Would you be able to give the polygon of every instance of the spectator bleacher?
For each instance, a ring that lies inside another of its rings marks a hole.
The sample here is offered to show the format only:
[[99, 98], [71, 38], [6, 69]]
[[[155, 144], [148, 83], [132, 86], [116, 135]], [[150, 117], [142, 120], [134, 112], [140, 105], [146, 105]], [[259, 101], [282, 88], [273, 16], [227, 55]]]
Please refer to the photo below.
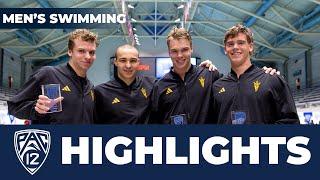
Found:
[[17, 90], [13, 89], [11, 89], [3, 87], [0, 86], [0, 100], [4, 101], [8, 101], [9, 99], [10, 98], [14, 96]]
[[312, 87], [293, 91], [293, 95], [297, 108], [301, 108], [316, 107], [320, 106], [320, 81], [315, 83], [314, 83]]

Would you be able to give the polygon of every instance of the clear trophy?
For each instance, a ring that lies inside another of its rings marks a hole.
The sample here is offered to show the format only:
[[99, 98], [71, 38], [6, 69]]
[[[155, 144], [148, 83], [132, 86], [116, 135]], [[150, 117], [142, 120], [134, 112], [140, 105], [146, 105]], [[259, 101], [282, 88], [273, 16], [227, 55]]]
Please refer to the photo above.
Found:
[[42, 93], [42, 95], [44, 95], [48, 97], [51, 101], [50, 105], [49, 106], [50, 109], [49, 110], [47, 113], [61, 112], [62, 110], [62, 104], [60, 100], [57, 98], [60, 98], [61, 97], [60, 84], [48, 84], [44, 85], [41, 85]]

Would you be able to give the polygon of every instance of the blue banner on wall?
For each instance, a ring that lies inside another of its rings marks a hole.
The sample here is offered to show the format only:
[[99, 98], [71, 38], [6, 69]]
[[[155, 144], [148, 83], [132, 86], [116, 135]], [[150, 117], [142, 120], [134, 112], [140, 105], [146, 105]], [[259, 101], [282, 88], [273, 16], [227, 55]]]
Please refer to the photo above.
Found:
[[2, 177], [7, 177], [13, 179], [84, 179], [91, 178], [122, 179], [211, 179], [219, 178], [228, 179], [302, 179], [308, 177], [317, 177], [320, 161], [320, 153], [319, 126], [199, 126], [195, 125], [181, 126], [124, 126], [120, 125], [110, 126], [65, 126], [0, 126], [0, 153]]

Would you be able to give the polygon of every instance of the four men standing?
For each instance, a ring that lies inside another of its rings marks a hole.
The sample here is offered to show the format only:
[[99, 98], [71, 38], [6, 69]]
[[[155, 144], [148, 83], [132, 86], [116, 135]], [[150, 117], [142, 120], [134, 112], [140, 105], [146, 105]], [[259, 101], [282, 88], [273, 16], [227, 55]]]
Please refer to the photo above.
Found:
[[[192, 38], [184, 28], [173, 28], [167, 39], [168, 50], [173, 63], [171, 70], [161, 79], [155, 83], [155, 79], [150, 77], [136, 76], [136, 72], [140, 61], [137, 49], [129, 45], [120, 46], [115, 53], [116, 58], [114, 63], [117, 68], [117, 73], [114, 80], [100, 85], [93, 90], [93, 86], [86, 77], [86, 73], [95, 59], [95, 52], [97, 45], [97, 36], [87, 30], [75, 30], [70, 36], [68, 53], [70, 60], [68, 64], [55, 67], [45, 67], [37, 71], [23, 87], [21, 91], [9, 102], [9, 112], [17, 117], [30, 119], [40, 123], [70, 123], [74, 124], [85, 123], [92, 123], [95, 118], [97, 123], [119, 123], [130, 124], [145, 123], [178, 124], [230, 123], [229, 118], [238, 117], [235, 122], [244, 117], [246, 123], [250, 124], [252, 120], [256, 119], [256, 123], [295, 123], [297, 119], [295, 108], [286, 84], [281, 77], [266, 75], [263, 71], [250, 64], [250, 54], [253, 50], [253, 40], [241, 31], [225, 35], [225, 50], [231, 61], [233, 74], [213, 83], [221, 77], [217, 71], [210, 72], [207, 68], [192, 66], [190, 60], [192, 52]], [[63, 111], [58, 113], [46, 114], [52, 103], [47, 96], [41, 95], [40, 85], [55, 83], [62, 85], [62, 98], [54, 101], [62, 101]], [[247, 72], [259, 72], [247, 75], [250, 81], [244, 80], [242, 85], [235, 89], [228, 84], [220, 88], [221, 84], [227, 78], [245, 76]], [[245, 89], [250, 87], [251, 78], [255, 79], [253, 86], [253, 91], [266, 94], [259, 100], [245, 93], [252, 92]], [[230, 96], [222, 97], [221, 92], [227, 95], [226, 88], [231, 92], [233, 91], [236, 95], [230, 94]], [[248, 108], [250, 103], [257, 104], [256, 109]], [[261, 107], [268, 106], [264, 109], [258, 107], [262, 102], [266, 103]], [[274, 97], [275, 101], [270, 102], [269, 96]], [[71, 108], [77, 108], [77, 111], [72, 111]], [[270, 93], [263, 92], [270, 89]], [[259, 113], [262, 115], [252, 116]], [[288, 97], [284, 100], [280, 98]]]

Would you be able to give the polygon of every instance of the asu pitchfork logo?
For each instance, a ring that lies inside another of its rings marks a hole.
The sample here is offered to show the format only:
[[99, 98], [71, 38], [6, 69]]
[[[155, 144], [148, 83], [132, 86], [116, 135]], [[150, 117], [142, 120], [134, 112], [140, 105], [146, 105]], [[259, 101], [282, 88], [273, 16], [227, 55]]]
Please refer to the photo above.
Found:
[[16, 154], [23, 167], [32, 175], [36, 173], [40, 168], [42, 166], [46, 159], [50, 149], [50, 145], [51, 141], [50, 132], [42, 130], [34, 129], [30, 129], [26, 130], [22, 130], [15, 132], [14, 137], [14, 143]]

